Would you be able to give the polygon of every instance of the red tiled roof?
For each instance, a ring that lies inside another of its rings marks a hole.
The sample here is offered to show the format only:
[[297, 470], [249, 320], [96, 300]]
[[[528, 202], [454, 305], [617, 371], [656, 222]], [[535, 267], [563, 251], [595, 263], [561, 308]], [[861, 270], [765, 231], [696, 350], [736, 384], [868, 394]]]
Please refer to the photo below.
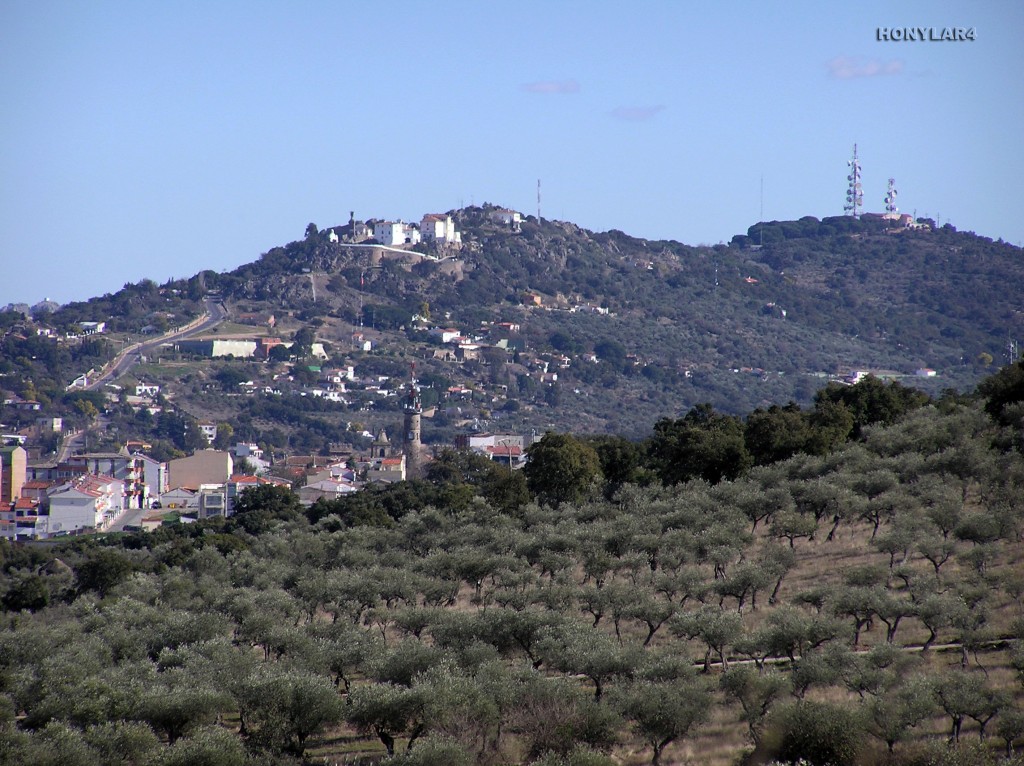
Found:
[[499, 456], [506, 456], [510, 455], [518, 456], [522, 454], [522, 450], [521, 447], [513, 445], [507, 446], [501, 445], [503, 446], [489, 446], [485, 449], [490, 453]]

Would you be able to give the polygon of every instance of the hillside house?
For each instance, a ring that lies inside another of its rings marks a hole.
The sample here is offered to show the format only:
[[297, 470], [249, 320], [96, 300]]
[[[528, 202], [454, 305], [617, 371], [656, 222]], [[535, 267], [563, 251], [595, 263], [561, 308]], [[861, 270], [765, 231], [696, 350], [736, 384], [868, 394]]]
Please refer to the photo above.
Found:
[[454, 221], [450, 215], [444, 214], [425, 214], [422, 219], [420, 225], [420, 230], [423, 241], [428, 242], [436, 242], [442, 244], [461, 244], [461, 233], [456, 230]]
[[539, 293], [525, 293], [521, 295], [521, 301], [524, 306], [533, 306], [538, 307], [542, 306], [542, 297]]
[[438, 340], [442, 343], [449, 343], [458, 342], [464, 339], [459, 330], [452, 328], [444, 328], [436, 327], [430, 329], [428, 332], [431, 337]]
[[63, 422], [61, 417], [43, 417], [36, 419], [36, 429], [40, 436], [50, 433], [62, 433]]
[[409, 244], [416, 244], [421, 241], [421, 232], [414, 225], [405, 223], [401, 221], [380, 221], [374, 223], [373, 238], [383, 245], [390, 246]]
[[460, 362], [479, 360], [482, 355], [482, 348], [479, 344], [469, 343], [460, 343], [456, 350], [456, 360]]
[[501, 209], [492, 210], [489, 215], [490, 220], [497, 224], [510, 227], [514, 229], [519, 229], [523, 218], [519, 212], [514, 210], [501, 208]]

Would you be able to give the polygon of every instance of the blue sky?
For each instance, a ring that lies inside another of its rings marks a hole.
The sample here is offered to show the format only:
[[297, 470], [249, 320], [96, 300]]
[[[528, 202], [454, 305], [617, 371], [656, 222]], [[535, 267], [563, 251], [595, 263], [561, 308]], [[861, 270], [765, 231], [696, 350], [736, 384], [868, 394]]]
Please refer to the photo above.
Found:
[[[590, 2], [353, 2], [0, 0], [0, 306], [12, 301], [82, 300], [145, 278], [187, 277], [202, 269], [229, 270], [301, 235], [310, 220], [322, 228], [356, 218], [404, 218], [490, 201], [534, 213], [537, 179], [542, 179], [542, 214], [596, 230], [620, 229], [634, 236], [675, 239], [691, 244], [724, 242], [759, 219], [762, 176], [766, 220], [842, 214], [847, 160], [856, 141], [862, 159], [866, 209], [881, 212], [888, 177], [896, 178], [901, 209], [1017, 244], [1024, 242], [1024, 3], [791, 3]], [[878, 42], [879, 27], [974, 27], [974, 42]]]

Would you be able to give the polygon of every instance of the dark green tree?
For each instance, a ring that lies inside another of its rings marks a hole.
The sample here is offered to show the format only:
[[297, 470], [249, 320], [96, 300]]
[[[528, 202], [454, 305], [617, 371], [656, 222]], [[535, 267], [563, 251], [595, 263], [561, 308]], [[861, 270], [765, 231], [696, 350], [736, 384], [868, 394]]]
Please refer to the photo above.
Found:
[[578, 503], [593, 492], [602, 478], [599, 458], [593, 447], [571, 435], [549, 432], [527, 449], [527, 462], [524, 471], [528, 488], [540, 502], [556, 506], [565, 503]]
[[75, 568], [76, 584], [79, 593], [94, 591], [102, 598], [114, 587], [128, 578], [135, 569], [128, 558], [112, 549], [104, 548], [91, 552], [85, 560]]
[[696, 478], [700, 478], [710, 483], [716, 483], [724, 479], [735, 479], [753, 464], [744, 440], [744, 426], [738, 418], [717, 413], [709, 403], [694, 406], [682, 419], [672, 420], [663, 418], [656, 423], [649, 444], [649, 452], [654, 469], [665, 484], [676, 484]]

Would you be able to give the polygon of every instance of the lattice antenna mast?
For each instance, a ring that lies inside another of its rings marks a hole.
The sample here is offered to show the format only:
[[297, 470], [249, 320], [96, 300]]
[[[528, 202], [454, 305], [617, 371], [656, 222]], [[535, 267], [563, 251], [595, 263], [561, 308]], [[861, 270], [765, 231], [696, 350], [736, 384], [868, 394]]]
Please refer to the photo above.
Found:
[[884, 200], [886, 213], [892, 217], [896, 217], [899, 211], [899, 209], [896, 204], [897, 191], [895, 187], [895, 180], [892, 178], [888, 178], [888, 192]]
[[863, 204], [863, 195], [861, 179], [861, 166], [858, 157], [856, 144], [854, 144], [852, 159], [848, 161], [850, 172], [847, 179], [849, 183], [844, 208], [845, 213], [854, 217], [859, 217]]
[[538, 179], [537, 184], [537, 216], [538, 224], [542, 223], [541, 222], [541, 181], [542, 180]]

